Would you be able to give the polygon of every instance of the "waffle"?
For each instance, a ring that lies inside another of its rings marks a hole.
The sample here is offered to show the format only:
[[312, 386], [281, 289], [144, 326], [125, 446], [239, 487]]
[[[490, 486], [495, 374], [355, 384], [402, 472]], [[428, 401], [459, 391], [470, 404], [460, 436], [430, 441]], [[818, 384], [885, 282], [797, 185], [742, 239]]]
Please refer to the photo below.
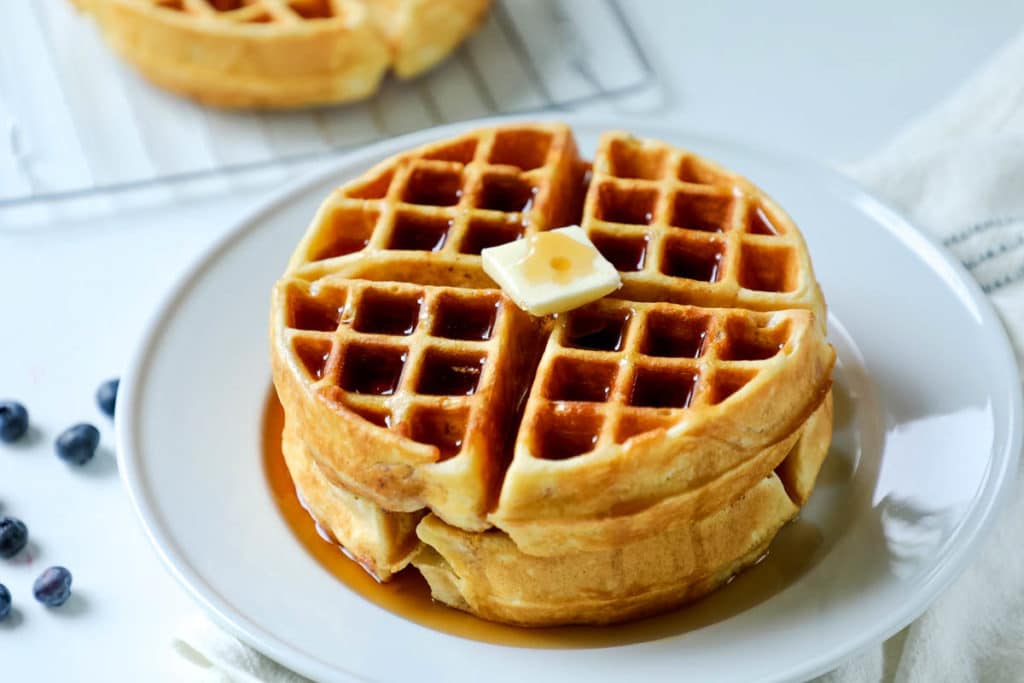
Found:
[[[603, 135], [593, 164], [580, 159], [571, 131], [558, 123], [482, 129], [395, 156], [338, 189], [324, 202], [273, 291], [270, 333], [275, 384], [287, 415], [326, 482], [391, 513], [433, 513], [432, 528], [477, 533], [496, 527], [523, 554], [539, 559], [618, 551], [666, 533], [685, 535], [772, 478], [813, 414], [827, 410], [834, 351], [825, 339], [825, 305], [800, 233], [782, 210], [750, 182], [692, 153], [615, 132]], [[568, 314], [535, 318], [518, 309], [482, 270], [480, 250], [567, 224], [579, 224], [623, 278], [621, 290]], [[799, 503], [807, 498], [820, 462], [804, 458], [779, 469], [778, 479]]]
[[[827, 391], [833, 355], [812, 312], [823, 308], [811, 273], [801, 270], [787, 278], [808, 283], [791, 292], [749, 292], [737, 285], [743, 268], [732, 259], [714, 283], [667, 275], [670, 251], [655, 252], [643, 271], [661, 288], [677, 283], [676, 299], [689, 300], [721, 286], [715, 302], [735, 304], [738, 296], [776, 298], [781, 311], [763, 313], [742, 309], [714, 309], [663, 302], [611, 298], [557, 319], [533, 319], [518, 310], [484, 275], [477, 252], [485, 246], [580, 219], [589, 231], [600, 226], [589, 214], [616, 211], [591, 200], [603, 187], [596, 173], [589, 185], [569, 130], [560, 126], [532, 126], [479, 132], [395, 159], [336, 192], [322, 207], [275, 291], [272, 340], [278, 389], [330, 478], [387, 509], [406, 511], [428, 507], [451, 525], [477, 531], [497, 523], [533, 554], [559, 552], [567, 541], [584, 550], [606, 547], [670, 519], [701, 515], [722, 505], [771, 471], [788, 451], [795, 430], [819, 404]], [[636, 448], [649, 451], [644, 468], [622, 468]], [[514, 432], [521, 395], [528, 395], [518, 437]], [[785, 235], [793, 252], [803, 245], [794, 227]], [[591, 365], [596, 373], [582, 384], [572, 379]], [[353, 368], [373, 367], [373, 378], [360, 378]], [[619, 296], [653, 290], [636, 285]], [[694, 231], [655, 227], [652, 233]], [[682, 377], [691, 390], [676, 392]], [[617, 327], [588, 329], [615, 320]], [[500, 502], [493, 497], [503, 476]], [[516, 454], [506, 474], [508, 452]]]
[[610, 623], [658, 613], [702, 597], [763, 556], [776, 533], [798, 510], [785, 493], [780, 480], [773, 474], [757, 483], [738, 500], [706, 518], [613, 549], [539, 558], [522, 552], [506, 534], [498, 531], [471, 533], [445, 524], [430, 514], [416, 529], [425, 546], [412, 560], [429, 583], [435, 600], [491, 620], [527, 626]]
[[430, 2], [423, 0], [72, 0], [94, 15], [109, 45], [155, 84], [208, 104], [225, 107], [279, 108], [345, 102], [364, 98], [373, 93], [390, 65], [400, 77], [411, 77], [436, 64], [472, 31], [489, 7], [489, 0]]
[[380, 581], [386, 581], [407, 565], [420, 545], [415, 533], [416, 526], [425, 513], [407, 513], [389, 512], [331, 483], [321, 472], [298, 434], [286, 423], [282, 436], [282, 453], [302, 504], [313, 519], [317, 521], [321, 534], [340, 546], [349, 556]]
[[310, 514], [349, 554], [382, 581], [412, 562], [426, 578], [436, 601], [494, 620], [531, 626], [579, 623], [604, 623], [656, 613], [699, 598], [718, 587], [739, 571], [762, 558], [778, 529], [795, 515], [802, 502], [785, 472], [801, 472], [800, 482], [812, 485], [831, 441], [831, 395], [800, 429], [800, 438], [775, 472], [757, 483], [738, 500], [692, 524], [674, 527], [645, 539], [610, 550], [538, 558], [522, 552], [507, 535], [495, 529], [476, 534], [446, 524], [433, 514], [386, 512], [324, 478], [304, 442], [286, 424], [282, 448], [299, 495]]
[[641, 140], [620, 132], [603, 135], [593, 165], [592, 191], [588, 194], [583, 226], [601, 251], [621, 270], [624, 286], [621, 298], [649, 301], [667, 301], [771, 311], [789, 308], [812, 309], [824, 330], [826, 305], [814, 276], [808, 251], [793, 221], [773, 200], [747, 180], [700, 156], [650, 140]]
[[489, 619], [528, 626], [608, 623], [662, 612], [706, 595], [764, 556], [777, 531], [796, 514], [802, 502], [791, 490], [787, 472], [801, 472], [800, 483], [812, 485], [832, 439], [831, 395], [800, 430], [800, 437], [777, 471], [756, 482], [740, 498], [687, 525], [670, 525], [652, 536], [609, 549], [540, 557], [525, 553], [506, 533], [495, 530], [475, 534], [445, 524], [432, 514], [424, 518], [415, 531], [424, 544], [411, 560], [430, 584], [435, 600]]
[[[812, 315], [802, 310], [768, 313], [606, 299], [560, 318], [540, 361], [497, 507], [489, 518], [526, 551], [538, 555], [560, 554], [570, 550], [597, 550], [631, 540], [681, 519], [701, 518], [717, 510], [771, 472], [796, 442], [800, 425], [817, 409], [827, 390], [831, 359]], [[643, 468], [631, 465], [634, 457], [643, 457]]]
[[379, 29], [387, 39], [391, 50], [393, 71], [400, 78], [410, 78], [430, 68], [445, 58], [478, 24], [489, 7], [489, 0], [365, 0], [370, 10], [371, 16]]

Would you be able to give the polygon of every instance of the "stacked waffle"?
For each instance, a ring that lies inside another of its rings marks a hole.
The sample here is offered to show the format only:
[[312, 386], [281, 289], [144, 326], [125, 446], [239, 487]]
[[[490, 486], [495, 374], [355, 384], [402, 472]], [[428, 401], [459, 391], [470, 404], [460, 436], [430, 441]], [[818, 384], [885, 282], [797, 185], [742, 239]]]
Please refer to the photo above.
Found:
[[[833, 350], [824, 337], [824, 304], [801, 236], [786, 214], [751, 183], [691, 153], [614, 132], [603, 135], [593, 164], [581, 160], [569, 128], [556, 124], [508, 126], [474, 132], [391, 158], [336, 191], [322, 206], [272, 294], [271, 341], [274, 381], [287, 416], [283, 450], [298, 491], [312, 515], [366, 568], [384, 581], [411, 562], [424, 574], [437, 600], [490, 619], [528, 625], [612, 622], [670, 608], [712, 590], [763, 554], [774, 535], [808, 498], [830, 441]], [[480, 250], [567, 224], [579, 224], [621, 275], [623, 287], [611, 295], [565, 314], [538, 318], [521, 311], [483, 272]]]
[[209, 104], [227, 107], [290, 107], [357, 100], [374, 92], [389, 65], [400, 78], [412, 77], [440, 62], [475, 28], [487, 10], [490, 0], [71, 0], [95, 16], [109, 44], [154, 83]]

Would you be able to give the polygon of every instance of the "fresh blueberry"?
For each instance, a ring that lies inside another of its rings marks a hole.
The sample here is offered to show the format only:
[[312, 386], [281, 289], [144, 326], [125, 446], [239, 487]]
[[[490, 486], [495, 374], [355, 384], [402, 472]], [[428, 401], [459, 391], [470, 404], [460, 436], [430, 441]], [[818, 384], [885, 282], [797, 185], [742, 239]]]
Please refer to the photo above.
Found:
[[117, 396], [119, 385], [119, 379], [115, 378], [107, 381], [100, 385], [96, 393], [96, 400], [98, 405], [103, 412], [110, 417], [114, 417]]
[[2, 584], [0, 584], [0, 622], [4, 621], [10, 614], [12, 602], [11, 595], [8, 589]]
[[11, 443], [22, 437], [28, 429], [28, 413], [25, 407], [19, 402], [9, 401], [0, 401], [0, 441]]
[[70, 464], [83, 465], [93, 458], [100, 439], [100, 433], [92, 424], [80, 423], [69, 428], [59, 435], [55, 443], [55, 447], [58, 457]]
[[71, 595], [72, 574], [65, 568], [60, 566], [54, 566], [45, 570], [36, 580], [33, 587], [33, 592], [36, 600], [49, 607], [57, 607], [63, 605]]
[[26, 525], [21, 521], [12, 517], [5, 517], [0, 520], [0, 557], [5, 559], [12, 558], [26, 546], [28, 541], [28, 531]]

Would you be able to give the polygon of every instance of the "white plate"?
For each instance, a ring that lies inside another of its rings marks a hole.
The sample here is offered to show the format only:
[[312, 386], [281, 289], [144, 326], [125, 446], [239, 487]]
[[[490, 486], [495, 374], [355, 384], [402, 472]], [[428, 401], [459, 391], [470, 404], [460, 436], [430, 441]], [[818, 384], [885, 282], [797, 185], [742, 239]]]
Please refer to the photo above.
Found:
[[[675, 679], [684, 671], [689, 680], [789, 680], [824, 672], [855, 651], [890, 635], [913, 619], [965, 568], [991, 519], [1021, 450], [1021, 399], [1015, 363], [996, 315], [964, 271], [901, 218], [836, 174], [806, 163], [672, 130], [638, 126], [633, 132], [695, 149], [752, 178], [789, 210], [806, 236], [829, 305], [831, 337], [838, 351], [836, 436], [817, 490], [798, 523], [785, 528], [767, 562], [674, 620], [656, 639], [625, 637], [619, 646], [569, 650], [505, 647], [454, 637], [411, 623], [369, 603], [332, 578], [302, 549], [278, 514], [260, 465], [260, 421], [269, 382], [267, 331], [269, 291], [323, 196], [385, 155], [464, 129], [465, 125], [402, 137], [344, 157], [330, 172], [290, 188], [246, 220], [187, 274], [151, 323], [123, 385], [117, 420], [121, 473], [146, 530], [171, 572], [221, 625], [288, 666], [316, 679], [433, 680], [477, 679], [484, 671], [492, 682], [548, 679], [601, 681]], [[592, 152], [598, 132], [622, 123], [572, 120], [583, 151]]]

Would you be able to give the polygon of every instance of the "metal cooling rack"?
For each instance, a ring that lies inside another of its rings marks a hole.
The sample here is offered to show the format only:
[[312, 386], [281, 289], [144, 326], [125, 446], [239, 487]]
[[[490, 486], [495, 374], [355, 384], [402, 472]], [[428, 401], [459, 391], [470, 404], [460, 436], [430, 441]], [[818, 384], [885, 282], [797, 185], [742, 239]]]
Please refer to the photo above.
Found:
[[92, 198], [210, 178], [230, 179], [275, 169], [285, 172], [299, 162], [318, 159], [336, 151], [437, 124], [502, 113], [521, 113], [619, 98], [655, 86], [655, 73], [618, 0], [499, 0], [480, 30], [440, 68], [412, 82], [387, 81], [374, 99], [356, 105], [285, 113], [227, 112], [205, 108], [152, 87], [114, 57], [100, 39], [90, 19], [75, 12], [67, 0], [15, 0], [6, 4], [8, 16], [0, 31], [0, 131], [0, 208], [29, 208], [44, 201]]

